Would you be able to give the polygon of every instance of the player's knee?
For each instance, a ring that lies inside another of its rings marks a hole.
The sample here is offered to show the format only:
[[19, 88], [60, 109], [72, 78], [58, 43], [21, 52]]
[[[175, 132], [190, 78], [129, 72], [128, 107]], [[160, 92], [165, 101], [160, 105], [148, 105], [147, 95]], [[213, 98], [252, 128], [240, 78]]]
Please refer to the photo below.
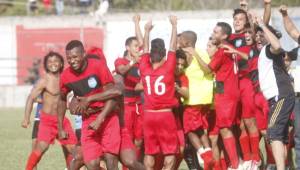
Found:
[[124, 159], [123, 160], [123, 164], [127, 167], [131, 169], [135, 167], [134, 166], [135, 160], [131, 159], [126, 159], [128, 158]]
[[164, 160], [164, 167], [167, 167], [165, 168], [169, 167], [170, 168], [174, 166], [176, 161], [176, 160], [175, 156], [166, 156]]
[[256, 127], [256, 120], [254, 118], [250, 118], [250, 119], [245, 120], [245, 124], [248, 128], [249, 129], [255, 129]]
[[118, 160], [115, 158], [111, 158], [111, 157], [108, 159], [106, 159], [106, 165], [108, 170], [117, 170], [118, 168]]
[[155, 160], [153, 159], [149, 159], [145, 158], [144, 160], [144, 164], [146, 168], [147, 167], [146, 169], [153, 169], [155, 164]]
[[99, 161], [91, 161], [87, 163], [84, 164], [87, 166], [88, 170], [100, 170], [99, 163]]
[[219, 145], [218, 144], [218, 136], [216, 135], [210, 135], [209, 138], [211, 142], [212, 147]]

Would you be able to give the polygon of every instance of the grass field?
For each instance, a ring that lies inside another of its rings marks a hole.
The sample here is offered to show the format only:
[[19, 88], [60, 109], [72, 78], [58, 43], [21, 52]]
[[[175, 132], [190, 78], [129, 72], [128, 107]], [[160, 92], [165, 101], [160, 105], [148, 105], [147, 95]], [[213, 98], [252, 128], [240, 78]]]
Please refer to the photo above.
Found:
[[[21, 122], [23, 119], [24, 109], [19, 109], [12, 108], [8, 109], [0, 109], [0, 114], [2, 117], [0, 120], [0, 170], [20, 170], [25, 169], [25, 166], [27, 158], [30, 153], [31, 149], [31, 139], [32, 125], [27, 129], [21, 128]], [[60, 146], [57, 141], [54, 145], [51, 145], [49, 149], [43, 157], [38, 166], [38, 170], [64, 170], [65, 166], [65, 163], [62, 151]], [[185, 164], [183, 163], [180, 168], [180, 170], [184, 170], [187, 169]]]

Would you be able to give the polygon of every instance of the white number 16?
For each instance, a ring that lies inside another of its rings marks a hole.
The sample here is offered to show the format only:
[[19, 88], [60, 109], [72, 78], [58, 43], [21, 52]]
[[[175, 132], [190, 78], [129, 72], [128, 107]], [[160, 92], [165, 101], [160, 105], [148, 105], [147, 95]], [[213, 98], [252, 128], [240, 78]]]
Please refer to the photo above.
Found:
[[[154, 90], [155, 94], [159, 95], [163, 95], [164, 94], [166, 90], [166, 86], [165, 83], [161, 82], [164, 77], [165, 76], [159, 76], [155, 81], [154, 86]], [[150, 80], [150, 76], [146, 76], [145, 78], [147, 87], [147, 91], [150, 96], [151, 94], [151, 89]]]

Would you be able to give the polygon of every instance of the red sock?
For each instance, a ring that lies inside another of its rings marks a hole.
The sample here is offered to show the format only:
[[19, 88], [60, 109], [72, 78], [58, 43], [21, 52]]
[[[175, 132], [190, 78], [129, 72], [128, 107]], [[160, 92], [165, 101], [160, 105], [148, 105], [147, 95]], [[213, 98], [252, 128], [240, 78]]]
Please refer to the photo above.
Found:
[[235, 138], [233, 137], [226, 137], [228, 138], [223, 138], [224, 147], [226, 151], [229, 158], [231, 164], [231, 168], [236, 169], [238, 168], [239, 164], [239, 159], [237, 153]]
[[267, 164], [275, 164], [275, 161], [273, 156], [272, 151], [270, 144], [269, 145], [266, 141], [265, 143], [267, 158]]
[[227, 170], [227, 164], [225, 158], [221, 158], [220, 161], [222, 169], [223, 170]]
[[73, 159], [73, 158], [72, 154], [68, 154], [68, 155], [66, 159], [66, 163], [68, 170], [70, 167], [70, 165]]
[[260, 137], [258, 132], [256, 133], [250, 134], [250, 136], [251, 150], [253, 155], [252, 160], [259, 161], [260, 161], [260, 156], [259, 147], [259, 143]]
[[33, 151], [32, 151], [28, 159], [26, 167], [26, 170], [32, 170], [37, 164], [41, 158], [42, 154], [40, 151], [36, 150], [35, 150]]
[[216, 170], [222, 170], [221, 164], [221, 160], [216, 160], [214, 161], [214, 165], [213, 169]]
[[200, 155], [204, 162], [204, 170], [210, 170], [212, 168], [213, 162], [213, 155], [211, 150], [208, 150], [201, 154]]
[[243, 158], [244, 161], [248, 161], [251, 160], [251, 156], [250, 143], [248, 134], [245, 132], [241, 134], [239, 138], [240, 145]]

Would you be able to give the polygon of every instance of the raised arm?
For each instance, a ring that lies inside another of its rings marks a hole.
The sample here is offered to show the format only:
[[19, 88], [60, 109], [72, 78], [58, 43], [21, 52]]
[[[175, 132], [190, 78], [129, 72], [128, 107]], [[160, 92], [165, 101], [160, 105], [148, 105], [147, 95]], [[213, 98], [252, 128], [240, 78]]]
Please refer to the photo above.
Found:
[[232, 47], [228, 45], [222, 45], [222, 48], [226, 49], [225, 50], [224, 52], [226, 53], [235, 54], [241, 57], [242, 59], [247, 60], [248, 60], [248, 56], [249, 58], [248, 54], [238, 50], [233, 47]]
[[169, 18], [170, 22], [172, 26], [171, 38], [170, 43], [169, 51], [176, 51], [177, 43], [177, 17], [172, 15]]
[[273, 0], [264, 0], [264, 7], [263, 22], [267, 25], [268, 25], [270, 21], [271, 15], [271, 1]]
[[213, 71], [209, 68], [208, 64], [206, 64], [195, 50], [195, 49], [191, 47], [187, 47], [182, 49], [189, 55], [192, 56], [194, 56], [203, 72], [206, 74], [208, 74], [212, 72]]
[[293, 39], [300, 45], [299, 39], [300, 33], [291, 19], [288, 15], [287, 7], [285, 5], [281, 5], [283, 6], [280, 6], [280, 13], [282, 14], [283, 20], [284, 25], [285, 29], [292, 39]]
[[279, 54], [281, 51], [281, 45], [279, 40], [267, 27], [264, 23], [261, 18], [257, 17], [255, 17], [255, 21], [258, 26], [261, 27], [264, 33], [266, 38], [270, 44], [271, 45], [270, 49], [271, 53], [275, 54]]
[[141, 15], [137, 14], [133, 16], [133, 20], [135, 27], [135, 33], [138, 43], [139, 43], [139, 47], [142, 47], [143, 45], [143, 37], [140, 27], [140, 16]]
[[153, 27], [152, 22], [152, 20], [150, 20], [145, 24], [144, 29], [145, 29], [144, 38], [144, 44], [143, 42], [144, 48], [143, 53], [149, 53], [149, 37], [150, 31], [151, 31]]
[[27, 128], [29, 126], [30, 122], [30, 116], [32, 111], [33, 105], [33, 104], [35, 101], [43, 91], [45, 89], [46, 85], [46, 80], [43, 78], [39, 80], [32, 89], [28, 97], [27, 97], [25, 109], [24, 118], [22, 123], [22, 127], [25, 128]]

